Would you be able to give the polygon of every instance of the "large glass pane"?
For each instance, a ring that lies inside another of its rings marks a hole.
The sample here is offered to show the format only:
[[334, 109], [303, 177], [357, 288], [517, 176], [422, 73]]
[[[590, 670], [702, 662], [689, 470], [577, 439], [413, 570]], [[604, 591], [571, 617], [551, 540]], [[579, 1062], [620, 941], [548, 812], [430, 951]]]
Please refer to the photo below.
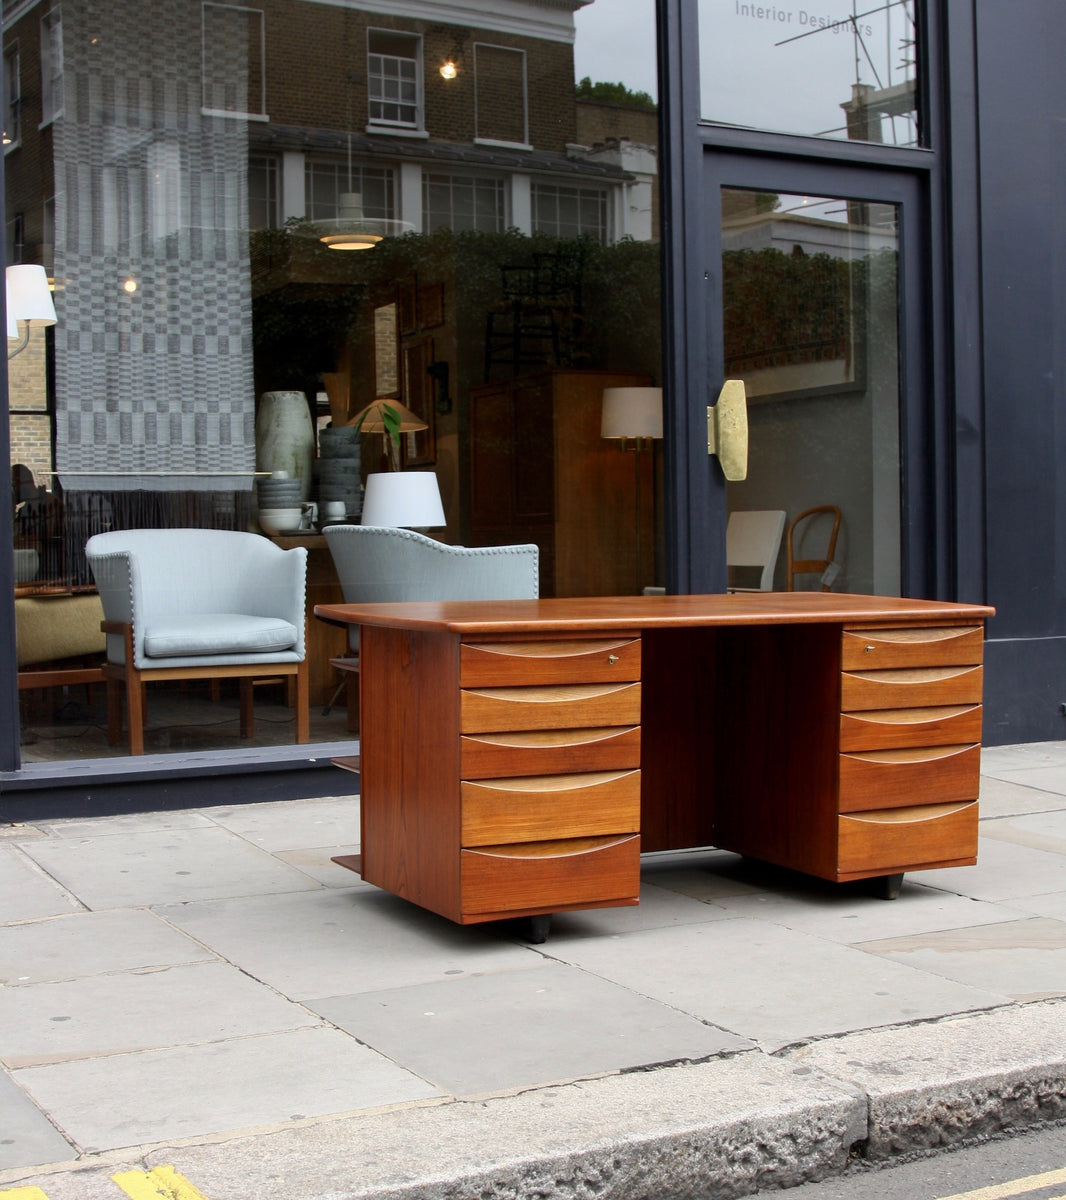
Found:
[[[788, 525], [808, 509], [830, 507], [840, 513], [840, 526], [831, 567], [796, 575], [797, 590], [826, 589], [866, 594], [900, 593], [900, 501], [898, 243], [897, 209], [893, 205], [727, 188], [722, 190], [725, 376], [744, 380], [749, 400], [749, 467], [747, 480], [727, 485], [729, 511], [781, 511]], [[795, 558], [806, 561], [826, 558], [836, 512], [814, 513], [797, 525], [794, 536]], [[779, 590], [789, 585], [783, 544], [774, 579]], [[730, 582], [735, 587], [759, 586], [737, 570]]]
[[708, 121], [787, 133], [909, 146], [920, 144], [921, 134], [915, 84], [919, 59], [915, 14], [916, 0], [889, 0], [885, 3], [856, 0], [824, 0], [810, 7], [789, 3], [764, 3], [760, 0], [699, 0], [701, 88], [701, 116]]
[[[657, 387], [661, 383], [654, 0], [514, 0], [504, 6], [346, 0], [193, 1], [162, 9], [133, 0], [94, 4], [3, 0], [5, 59], [22, 62], [21, 141], [6, 150], [8, 253], [48, 271], [58, 319], [54, 329], [33, 328], [9, 367], [21, 668], [90, 669], [100, 662], [99, 599], [83, 547], [92, 533], [129, 528], [207, 527], [237, 530], [308, 551], [307, 625], [312, 741], [346, 740], [345, 678], [329, 662], [347, 651], [346, 635], [311, 616], [312, 604], [342, 597], [322, 527], [329, 511], [358, 523], [368, 474], [397, 467], [436, 475], [447, 521], [429, 536], [463, 545], [534, 541], [541, 547], [541, 594], [616, 593], [660, 582], [656, 500], [658, 445], [601, 438], [602, 394], [609, 386]], [[104, 687], [58, 680], [21, 690], [24, 761], [126, 754], [125, 741], [108, 746]], [[144, 746], [148, 753], [242, 747], [236, 680], [150, 683]], [[255, 690], [255, 745], [292, 745], [296, 728], [290, 695], [270, 674]], [[363, 431], [345, 450], [336, 431], [376, 401], [410, 410], [415, 426], [394, 446], [379, 433]], [[263, 513], [273, 471], [288, 471], [300, 483], [295, 515], [272, 518]], [[296, 418], [281, 455], [273, 429], [283, 407]], [[26, 63], [45, 64], [45, 90], [25, 87]], [[176, 577], [176, 604], [189, 577]]]

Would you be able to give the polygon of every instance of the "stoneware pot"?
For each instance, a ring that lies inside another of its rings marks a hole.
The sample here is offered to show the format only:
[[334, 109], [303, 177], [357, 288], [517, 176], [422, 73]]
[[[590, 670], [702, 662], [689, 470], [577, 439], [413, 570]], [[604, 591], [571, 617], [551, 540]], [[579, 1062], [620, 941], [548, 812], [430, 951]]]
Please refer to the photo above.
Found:
[[311, 498], [315, 444], [315, 433], [305, 393], [298, 391], [272, 391], [262, 393], [256, 410], [255, 432], [257, 470], [262, 471], [284, 471], [301, 481], [301, 501], [306, 502]]

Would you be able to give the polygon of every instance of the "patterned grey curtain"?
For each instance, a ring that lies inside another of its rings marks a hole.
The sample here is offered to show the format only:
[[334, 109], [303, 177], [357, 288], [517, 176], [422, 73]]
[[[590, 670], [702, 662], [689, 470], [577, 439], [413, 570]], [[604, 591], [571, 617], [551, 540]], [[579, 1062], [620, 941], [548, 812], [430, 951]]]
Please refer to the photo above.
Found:
[[228, 491], [249, 489], [255, 464], [252, 316], [247, 228], [247, 123], [237, 116], [204, 115], [204, 110], [247, 111], [248, 29], [237, 21], [224, 45], [212, 36], [211, 72], [226, 79], [223, 103], [203, 81], [203, 10], [239, 12], [225, 5], [201, 5], [200, 0], [80, 0], [62, 4], [64, 109], [54, 124], [55, 210], [57, 467], [64, 489], [90, 490]]

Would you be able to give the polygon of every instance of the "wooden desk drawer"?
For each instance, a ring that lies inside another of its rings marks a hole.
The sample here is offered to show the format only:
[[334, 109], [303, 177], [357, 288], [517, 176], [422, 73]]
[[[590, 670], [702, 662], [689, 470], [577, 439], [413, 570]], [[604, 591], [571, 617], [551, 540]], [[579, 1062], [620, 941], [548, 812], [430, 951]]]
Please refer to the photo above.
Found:
[[844, 712], [892, 708], [971, 704], [980, 703], [982, 698], [983, 669], [979, 666], [941, 666], [932, 667], [854, 672], [843, 671], [841, 679], [841, 708]]
[[839, 773], [839, 812], [858, 812], [866, 810], [976, 800], [979, 791], [980, 745], [976, 744], [872, 751], [853, 754], [841, 754]]
[[935, 865], [971, 863], [976, 860], [978, 829], [978, 803], [973, 801], [968, 803], [921, 806], [874, 811], [853, 815], [843, 815], [838, 818], [838, 875], [893, 874]]
[[639, 637], [607, 640], [564, 640], [490, 643], [463, 643], [460, 652], [460, 682], [463, 687], [589, 683], [610, 683], [640, 680], [641, 667], [641, 642]]
[[485, 918], [531, 910], [547, 911], [606, 903], [636, 903], [639, 893], [639, 834], [498, 846], [461, 851], [461, 903], [464, 916]]
[[958, 744], [980, 742], [982, 730], [982, 710], [979, 704], [898, 709], [874, 710], [856, 713], [842, 713], [840, 725], [840, 749], [845, 752], [866, 750]]
[[486, 780], [481, 782], [465, 781], [461, 784], [462, 809], [461, 840], [463, 847], [481, 846], [549, 839], [566, 839], [621, 832], [638, 832], [640, 824], [640, 771], [630, 770]]
[[602, 684], [490, 688], [461, 691], [460, 733], [468, 733], [540, 729], [551, 729], [640, 724], [640, 683], [626, 683], [619, 685]]
[[641, 727], [627, 726], [504, 732], [465, 736], [461, 738], [461, 778], [471, 780], [510, 776], [543, 775], [558, 772], [593, 771], [640, 767]]
[[842, 637], [842, 669], [847, 670], [874, 670], [892, 667], [966, 665], [976, 665], [982, 663], [984, 634], [981, 626], [956, 626], [948, 627], [844, 631]]

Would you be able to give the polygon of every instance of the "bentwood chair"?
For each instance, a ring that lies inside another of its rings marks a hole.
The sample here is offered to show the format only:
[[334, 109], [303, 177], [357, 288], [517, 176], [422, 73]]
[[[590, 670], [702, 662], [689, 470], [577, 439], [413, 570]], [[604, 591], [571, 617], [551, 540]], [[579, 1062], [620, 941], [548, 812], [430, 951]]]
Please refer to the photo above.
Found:
[[105, 616], [101, 626], [107, 637], [107, 661], [103, 667], [108, 693], [108, 736], [113, 745], [121, 738], [121, 699], [125, 692], [131, 755], [143, 754], [144, 684], [156, 681], [235, 677], [240, 680], [241, 737], [254, 736], [252, 685], [254, 678], [287, 677], [295, 681], [296, 742], [309, 741], [309, 688], [305, 646], [306, 549], [282, 550], [266, 538], [243, 532], [197, 529], [143, 529], [102, 533], [89, 538], [85, 553], [95, 578]]

